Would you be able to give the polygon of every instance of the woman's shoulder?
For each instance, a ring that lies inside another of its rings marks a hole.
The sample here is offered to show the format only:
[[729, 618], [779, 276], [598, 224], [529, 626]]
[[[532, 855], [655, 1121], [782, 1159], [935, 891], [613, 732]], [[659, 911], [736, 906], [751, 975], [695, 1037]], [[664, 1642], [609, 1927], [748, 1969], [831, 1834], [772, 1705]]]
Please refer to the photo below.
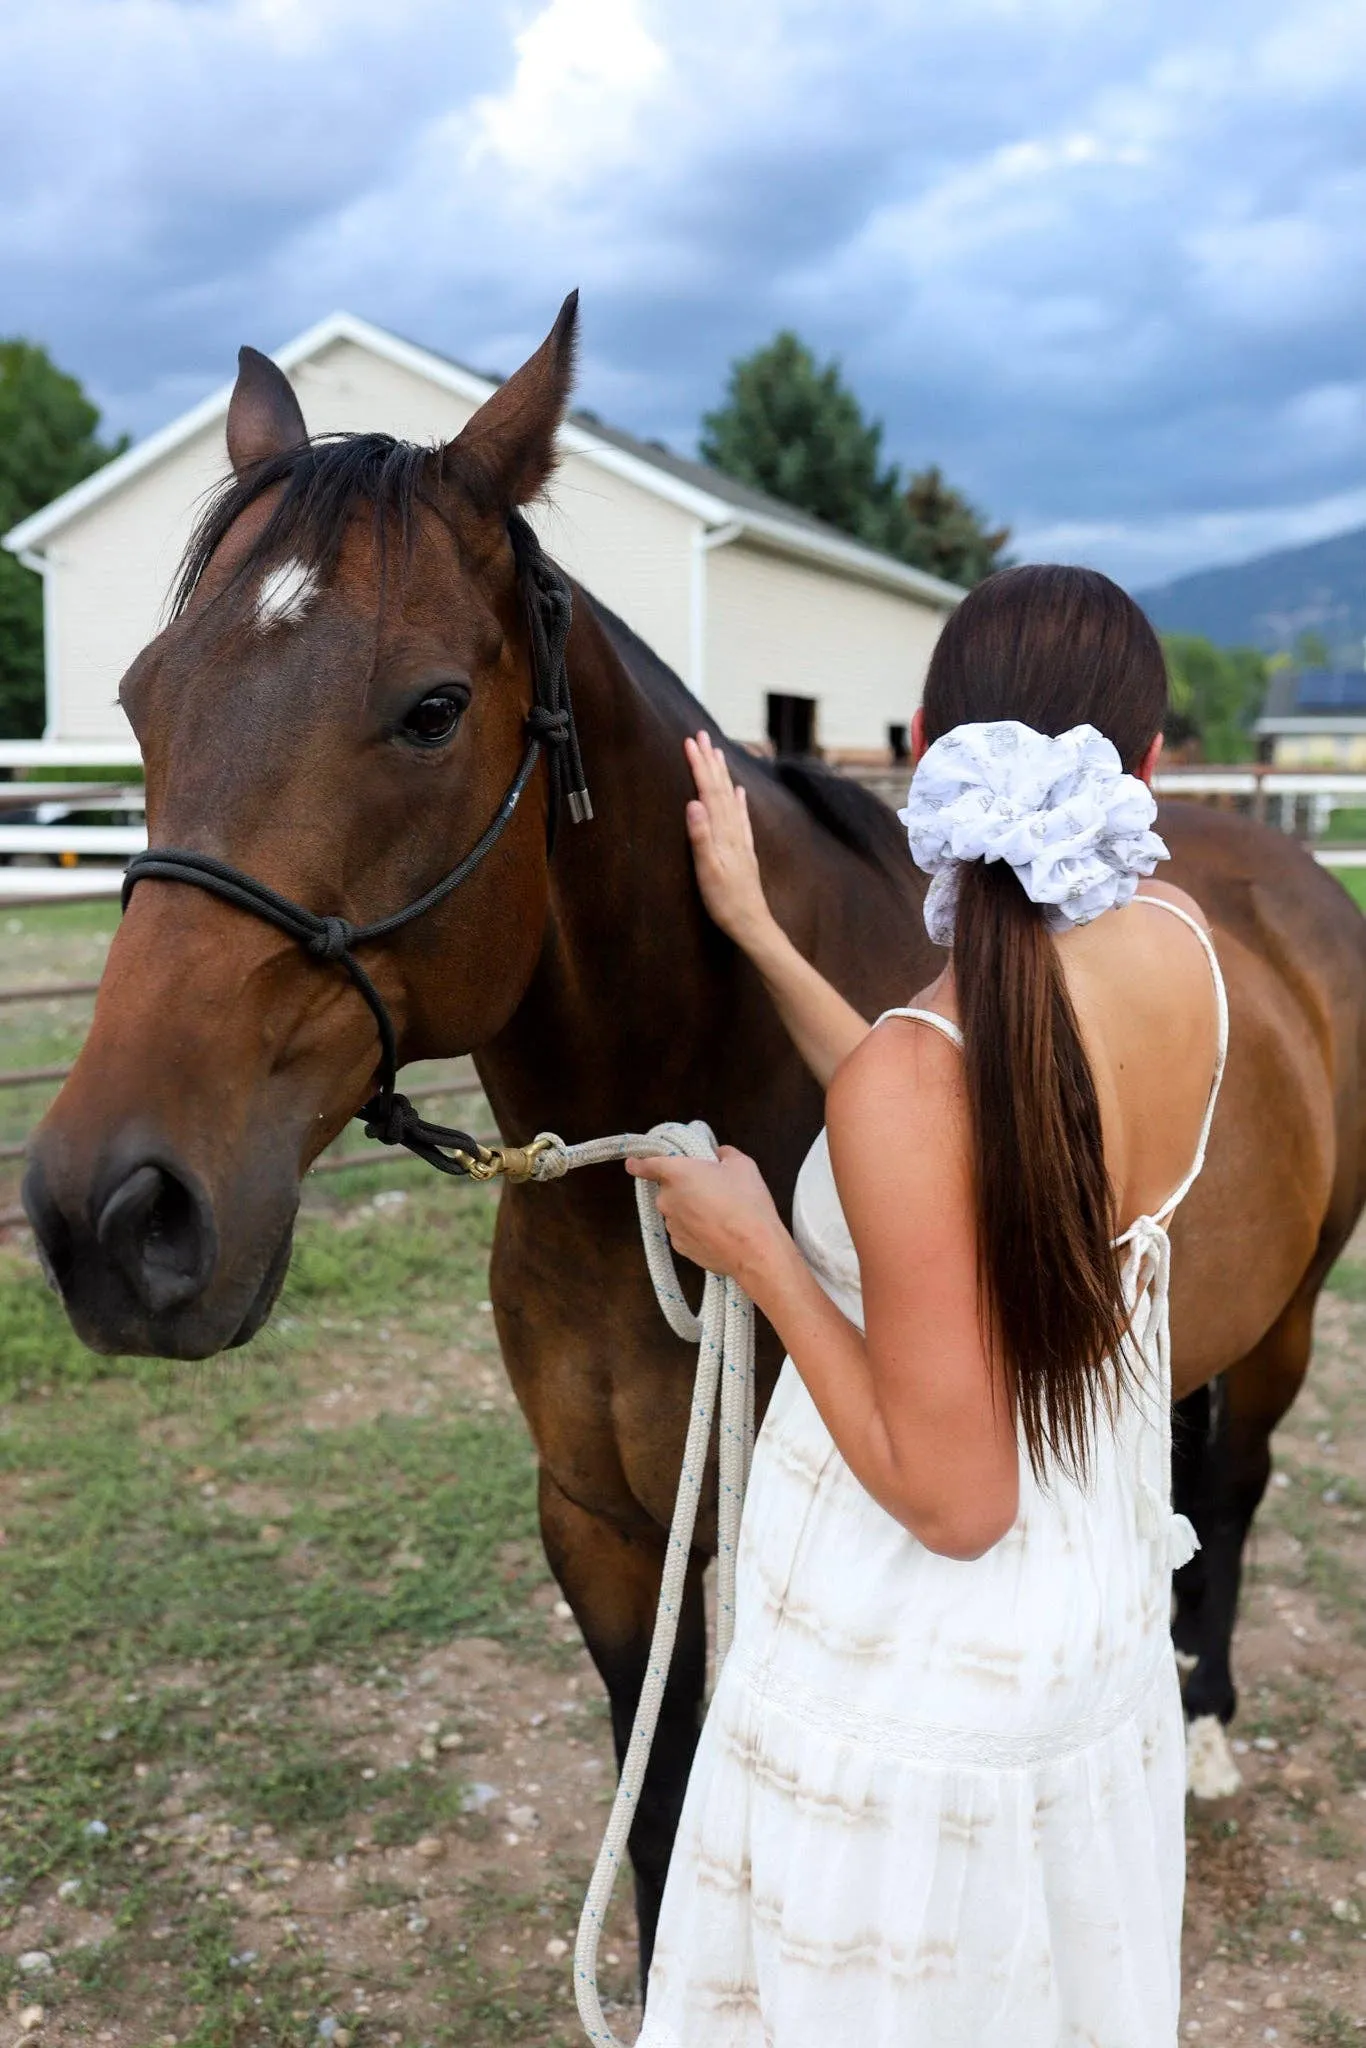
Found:
[[[912, 1128], [923, 1142], [959, 1120], [963, 1095], [963, 1054], [955, 1037], [920, 1018], [908, 1017], [888, 1012], [863, 1036], [834, 1073], [827, 1092], [826, 1123], [835, 1135], [855, 1128], [866, 1134], [895, 1129], [900, 1143]], [[959, 1028], [952, 993], [941, 980], [908, 1007], [937, 1016], [956, 1033]]]
[[1190, 1010], [1193, 1016], [1208, 1007], [1211, 975], [1209, 952], [1213, 935], [1208, 917], [1196, 899], [1172, 883], [1146, 880], [1129, 904], [1077, 929], [1060, 940], [1059, 953], [1069, 988], [1080, 1013], [1113, 1018], [1124, 1040], [1132, 1028], [1157, 1024]]
[[1169, 882], [1155, 878], [1149, 878], [1140, 882], [1134, 901], [1166, 903], [1183, 913], [1207, 934], [1213, 934], [1210, 922], [1200, 904], [1188, 892]]

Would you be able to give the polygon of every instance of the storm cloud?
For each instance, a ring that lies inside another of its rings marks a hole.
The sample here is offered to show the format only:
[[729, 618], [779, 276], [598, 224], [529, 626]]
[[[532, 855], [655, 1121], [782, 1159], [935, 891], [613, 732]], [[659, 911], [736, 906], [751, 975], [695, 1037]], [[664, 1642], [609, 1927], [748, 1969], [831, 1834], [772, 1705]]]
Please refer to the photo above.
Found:
[[1091, 560], [1137, 584], [1366, 520], [1366, 260], [1366, 11], [1354, 0], [1159, 0], [1125, 11], [1100, 0], [746, 0], [532, 0], [518, 8], [419, 0], [12, 0], [0, 15], [0, 329], [41, 339], [89, 384], [113, 427], [148, 431], [225, 379], [241, 340], [272, 348], [339, 305], [481, 368], [511, 368], [542, 336], [565, 289], [581, 285], [586, 333], [580, 400], [618, 423], [688, 450], [733, 358], [788, 324], [841, 363], [903, 463], [935, 462], [1016, 533], [1019, 552]]

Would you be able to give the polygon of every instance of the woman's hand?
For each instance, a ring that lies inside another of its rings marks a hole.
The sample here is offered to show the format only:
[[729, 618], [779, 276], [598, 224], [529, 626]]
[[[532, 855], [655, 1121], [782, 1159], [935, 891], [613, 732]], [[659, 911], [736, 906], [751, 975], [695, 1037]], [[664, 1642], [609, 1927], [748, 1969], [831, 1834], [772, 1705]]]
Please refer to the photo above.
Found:
[[750, 1157], [730, 1146], [721, 1146], [716, 1161], [675, 1156], [633, 1157], [625, 1161], [629, 1174], [656, 1183], [659, 1209], [675, 1251], [706, 1270], [735, 1277], [750, 1294], [777, 1252], [791, 1243], [758, 1167]]
[[686, 806], [686, 824], [693, 854], [699, 887], [708, 911], [721, 929], [745, 948], [773, 921], [764, 892], [754, 845], [744, 787], [734, 787], [724, 755], [704, 730], [683, 743], [699, 795]]

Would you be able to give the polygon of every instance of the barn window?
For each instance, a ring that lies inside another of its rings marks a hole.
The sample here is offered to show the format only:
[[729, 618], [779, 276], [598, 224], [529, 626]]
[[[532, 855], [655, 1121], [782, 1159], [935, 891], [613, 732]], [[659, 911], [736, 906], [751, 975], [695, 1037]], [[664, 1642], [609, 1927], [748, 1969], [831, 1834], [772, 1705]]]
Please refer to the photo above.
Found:
[[810, 755], [815, 751], [815, 726], [816, 700], [792, 695], [770, 693], [767, 697], [767, 734], [777, 756]]
[[903, 723], [893, 723], [888, 726], [888, 745], [892, 762], [896, 764], [903, 764], [909, 761], [910, 755], [908, 726]]

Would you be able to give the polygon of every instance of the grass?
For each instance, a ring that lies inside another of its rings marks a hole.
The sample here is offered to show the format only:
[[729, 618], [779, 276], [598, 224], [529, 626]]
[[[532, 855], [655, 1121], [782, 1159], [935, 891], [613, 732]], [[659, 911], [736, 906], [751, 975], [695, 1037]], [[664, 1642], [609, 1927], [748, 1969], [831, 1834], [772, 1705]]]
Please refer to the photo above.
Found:
[[[422, 1329], [451, 1322], [452, 1299], [468, 1300], [478, 1316], [494, 1216], [494, 1198], [478, 1187], [419, 1183], [410, 1191], [394, 1187], [394, 1176], [378, 1166], [334, 1177], [352, 1188], [324, 1184], [326, 1205], [300, 1216], [292, 1264], [275, 1318], [255, 1344], [235, 1356], [233, 1375], [247, 1362], [274, 1357], [296, 1345], [310, 1324], [322, 1333], [350, 1326], [352, 1335], [400, 1314]], [[171, 1383], [185, 1372], [158, 1362], [97, 1358], [79, 1342], [31, 1258], [0, 1250], [0, 1398], [117, 1376], [138, 1379], [150, 1388]], [[382, 1181], [383, 1210], [345, 1201], [365, 1180]], [[213, 1377], [230, 1369], [210, 1366], [199, 1377]]]
[[[388, 1637], [435, 1642], [455, 1630], [515, 1635], [522, 1578], [508, 1582], [497, 1563], [504, 1543], [533, 1535], [530, 1457], [524, 1438], [500, 1418], [385, 1418], [352, 1431], [293, 1431], [265, 1447], [240, 1440], [247, 1425], [258, 1427], [269, 1402], [254, 1405], [248, 1418], [236, 1390], [204, 1410], [192, 1458], [148, 1447], [139, 1428], [148, 1405], [134, 1396], [86, 1402], [90, 1423], [79, 1428], [63, 1403], [54, 1426], [9, 1429], [0, 1448], [0, 1478], [27, 1478], [9, 1521], [0, 1618], [0, 1658], [12, 1668], [31, 1662], [41, 1684], [59, 1676], [67, 1659], [94, 1653], [111, 1683], [133, 1682], [148, 1661], [294, 1664], [369, 1655]], [[261, 1482], [293, 1504], [286, 1532], [263, 1541], [260, 1520], [222, 1506], [219, 1491]]]
[[[0, 905], [0, 983], [7, 987], [98, 979], [118, 917], [113, 904], [71, 904], [7, 911]], [[74, 1058], [88, 1028], [92, 1007], [91, 997], [9, 1005], [0, 1008], [0, 1068], [10, 1071], [68, 1063]], [[0, 1143], [23, 1139], [56, 1091], [52, 1082], [0, 1090]], [[17, 1169], [12, 1170], [11, 1188], [17, 1187]], [[0, 1195], [0, 1208], [14, 1197]]]
[[1336, 868], [1331, 870], [1335, 878], [1347, 892], [1360, 909], [1366, 912], [1366, 868]]
[[1349, 806], [1335, 806], [1323, 837], [1328, 843], [1347, 844], [1366, 844], [1366, 809]]
[[[331, 1212], [304, 1216], [280, 1324], [231, 1360], [189, 1370], [146, 1361], [95, 1360], [82, 1353], [26, 1257], [0, 1253], [0, 1930], [0, 1994], [33, 1995], [11, 1956], [42, 1945], [56, 1963], [40, 1990], [48, 2012], [119, 2021], [134, 2048], [173, 2031], [184, 2048], [302, 2048], [329, 2010], [348, 2014], [356, 1985], [416, 1984], [410, 1963], [376, 1978], [320, 1953], [303, 1927], [244, 1961], [239, 1893], [266, 1896], [272, 1859], [332, 1859], [362, 1830], [380, 1853], [431, 1835], [487, 1830], [481, 1815], [463, 1816], [462, 1781], [450, 1762], [363, 1770], [355, 1741], [340, 1743], [328, 1711], [337, 1685], [371, 1690], [381, 1713], [406, 1664], [464, 1632], [503, 1642], [518, 1657], [540, 1652], [532, 1595], [546, 1578], [536, 1541], [532, 1452], [516, 1413], [439, 1389], [402, 1414], [376, 1400], [400, 1367], [420, 1376], [431, 1347], [468, 1326], [474, 1356], [496, 1349], [481, 1303], [494, 1204], [486, 1190], [438, 1185], [376, 1207], [330, 1198]], [[434, 2048], [474, 2042], [565, 2043], [561, 1970], [531, 1981], [466, 1940], [424, 1948], [418, 1978], [447, 2016], [423, 2032]], [[324, 1427], [311, 1417], [339, 1380], [366, 1398], [364, 1418]], [[407, 1890], [378, 1872], [374, 1910], [397, 1910]], [[78, 1948], [66, 1923], [78, 1907], [101, 1931]], [[357, 2048], [393, 2038], [365, 2020], [348, 2027]]]
[[24, 955], [42, 954], [71, 942], [97, 937], [107, 941], [117, 927], [119, 912], [116, 900], [63, 903], [57, 902], [8, 911], [0, 904], [0, 928], [6, 937], [6, 967], [16, 964], [9, 956], [9, 942], [21, 940]]
[[[505, 1398], [480, 1399], [499, 1363], [485, 1296], [495, 1197], [364, 1145], [356, 1135], [357, 1165], [307, 1182], [290, 1275], [272, 1324], [246, 1349], [201, 1367], [91, 1356], [76, 1340], [27, 1251], [0, 1248], [0, 2010], [40, 1999], [53, 2026], [86, 2037], [114, 2025], [123, 2048], [147, 2048], [172, 2033], [182, 2048], [310, 2048], [329, 2014], [357, 2048], [397, 2042], [388, 2013], [405, 1997], [425, 2015], [404, 2048], [569, 2048], [567, 1973], [542, 1956], [546, 1932], [570, 1927], [582, 1872], [552, 1868], [534, 1895], [461, 1888], [458, 1933], [407, 1934], [426, 1882], [412, 1846], [428, 1834], [494, 1856], [487, 1815], [465, 1811], [463, 1769], [477, 1774], [489, 1730], [455, 1715], [463, 1746], [430, 1759], [394, 1753], [414, 1669], [470, 1634], [559, 1673], [568, 1653], [543, 1624], [546, 1575], [536, 1535], [534, 1459], [522, 1423]], [[5, 985], [97, 978], [116, 922], [113, 906], [62, 905], [0, 914]], [[89, 1000], [0, 1008], [0, 1068], [56, 1064], [71, 1058], [89, 1021]], [[336, 1860], [358, 1863], [353, 1902], [370, 1946], [352, 1951], [349, 1913], [295, 1914], [280, 1859], [329, 1896]], [[53, 1090], [0, 1091], [0, 1141], [24, 1134]], [[16, 1955], [41, 1946], [55, 1966], [40, 1982], [17, 1973]], [[480, 1127], [486, 1111], [470, 1100], [450, 1105], [452, 1120]]]
[[1337, 1263], [1329, 1274], [1326, 1285], [1329, 1290], [1354, 1303], [1366, 1302], [1366, 1261], [1344, 1258]]

